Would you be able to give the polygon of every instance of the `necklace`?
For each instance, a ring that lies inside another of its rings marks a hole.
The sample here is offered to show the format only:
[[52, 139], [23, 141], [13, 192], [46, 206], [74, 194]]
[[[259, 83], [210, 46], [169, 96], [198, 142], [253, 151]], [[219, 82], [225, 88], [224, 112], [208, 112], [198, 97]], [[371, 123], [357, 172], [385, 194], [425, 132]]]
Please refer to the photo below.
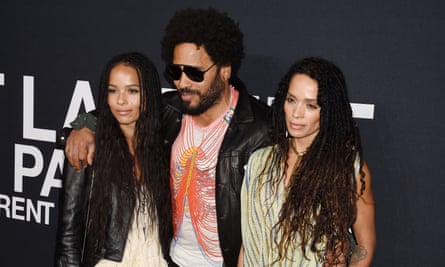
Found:
[[143, 230], [144, 237], [147, 237], [148, 216], [148, 209], [147, 204], [148, 204], [146, 192], [145, 187], [144, 187], [140, 190], [143, 190], [138, 194], [140, 194], [139, 205], [138, 209], [139, 215], [137, 216], [139, 222], [142, 227], [142, 232]]
[[293, 139], [289, 139], [290, 146], [292, 150], [297, 156], [297, 157], [301, 158], [299, 157], [305, 156], [303, 155], [307, 152], [306, 151], [298, 152], [293, 141], [291, 140]]

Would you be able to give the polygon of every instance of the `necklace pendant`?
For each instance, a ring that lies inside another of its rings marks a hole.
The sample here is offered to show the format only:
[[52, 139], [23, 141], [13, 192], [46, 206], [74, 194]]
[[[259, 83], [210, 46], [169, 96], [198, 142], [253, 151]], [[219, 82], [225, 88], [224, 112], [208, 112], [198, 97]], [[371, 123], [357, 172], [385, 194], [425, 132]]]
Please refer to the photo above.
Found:
[[293, 141], [291, 140], [293, 139], [289, 139], [290, 146], [292, 150], [297, 156], [299, 158], [303, 156], [305, 156], [303, 155], [307, 152], [306, 151], [298, 152]]

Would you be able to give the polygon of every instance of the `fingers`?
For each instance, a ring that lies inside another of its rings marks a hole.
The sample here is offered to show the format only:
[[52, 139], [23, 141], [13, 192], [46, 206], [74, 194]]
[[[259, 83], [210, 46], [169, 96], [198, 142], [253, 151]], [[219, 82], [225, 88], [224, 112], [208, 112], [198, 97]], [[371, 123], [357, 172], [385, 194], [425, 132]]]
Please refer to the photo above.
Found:
[[72, 137], [75, 131], [76, 130], [73, 130], [68, 137], [66, 141], [65, 152], [65, 154], [66, 158], [71, 166], [73, 166], [74, 169], [79, 170], [80, 168], [78, 157], [74, 155], [77, 154], [77, 150], [76, 146], [73, 145], [73, 141]]
[[71, 165], [78, 171], [84, 166], [81, 165], [83, 165], [81, 161], [85, 159], [83, 158], [82, 157], [82, 153], [80, 152], [81, 148], [80, 147], [82, 146], [81, 141], [78, 140], [78, 130], [73, 130], [67, 138], [65, 151], [66, 157]]
[[73, 130], [67, 138], [65, 151], [66, 157], [71, 165], [77, 170], [79, 171], [81, 168], [86, 167], [87, 164], [92, 164], [94, 153], [94, 133], [90, 130], [86, 128], [83, 128], [79, 130]]
[[95, 146], [94, 142], [88, 145], [88, 150], [87, 161], [88, 165], [92, 165], [94, 157], [95, 150]]

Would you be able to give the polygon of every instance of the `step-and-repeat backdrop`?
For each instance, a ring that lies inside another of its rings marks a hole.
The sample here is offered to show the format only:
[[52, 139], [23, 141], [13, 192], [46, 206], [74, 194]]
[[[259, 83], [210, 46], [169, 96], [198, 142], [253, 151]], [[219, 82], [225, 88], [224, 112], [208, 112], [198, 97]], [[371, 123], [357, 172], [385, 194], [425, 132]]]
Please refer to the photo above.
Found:
[[[305, 56], [321, 56], [333, 61], [342, 68], [347, 78], [354, 115], [361, 129], [366, 159], [372, 171], [377, 215], [376, 221], [378, 242], [374, 266], [441, 266], [445, 237], [443, 208], [445, 183], [443, 134], [445, 130], [444, 96], [445, 36], [442, 29], [445, 24], [445, 4], [440, 1], [302, 1], [188, 1], [122, 1], [113, 0], [100, 3], [81, 3], [77, 1], [5, 1], [0, 6], [0, 93], [1, 139], [0, 162], [3, 173], [0, 179], [0, 266], [52, 266], [54, 254], [64, 158], [63, 151], [55, 147], [56, 132], [68, 124], [79, 112], [94, 109], [99, 76], [105, 62], [116, 54], [129, 51], [139, 51], [148, 55], [162, 73], [165, 65], [160, 56], [160, 41], [166, 23], [175, 11], [187, 7], [213, 7], [229, 13], [240, 25], [244, 33], [246, 53], [239, 75], [251, 93], [270, 104], [280, 78], [294, 61]], [[172, 87], [163, 79], [163, 88]]]

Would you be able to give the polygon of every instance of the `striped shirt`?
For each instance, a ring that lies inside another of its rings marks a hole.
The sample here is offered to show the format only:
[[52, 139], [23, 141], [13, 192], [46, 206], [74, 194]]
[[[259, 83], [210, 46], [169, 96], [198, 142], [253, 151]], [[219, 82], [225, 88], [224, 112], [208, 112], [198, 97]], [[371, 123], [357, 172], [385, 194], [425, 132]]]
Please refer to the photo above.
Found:
[[[267, 147], [258, 150], [251, 155], [248, 162], [241, 191], [241, 209], [242, 235], [244, 251], [244, 266], [284, 266], [317, 267], [323, 265], [323, 259], [317, 258], [317, 255], [312, 252], [308, 246], [306, 249], [306, 259], [303, 255], [302, 250], [298, 248], [292, 251], [288, 251], [286, 259], [283, 259], [278, 262], [278, 249], [275, 241], [281, 237], [272, 229], [278, 221], [279, 214], [284, 201], [286, 192], [284, 185], [284, 181], [280, 182], [275, 190], [270, 182], [272, 175], [283, 172], [279, 166], [278, 172], [268, 169], [262, 174], [265, 163], [270, 153], [275, 153], [273, 147]], [[297, 235], [297, 245], [299, 239]]]

